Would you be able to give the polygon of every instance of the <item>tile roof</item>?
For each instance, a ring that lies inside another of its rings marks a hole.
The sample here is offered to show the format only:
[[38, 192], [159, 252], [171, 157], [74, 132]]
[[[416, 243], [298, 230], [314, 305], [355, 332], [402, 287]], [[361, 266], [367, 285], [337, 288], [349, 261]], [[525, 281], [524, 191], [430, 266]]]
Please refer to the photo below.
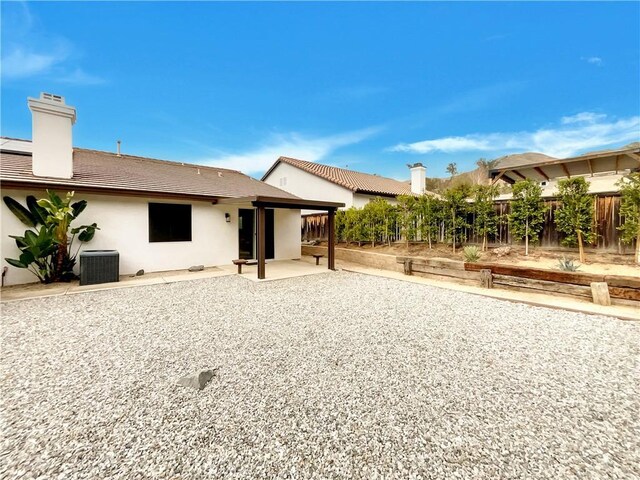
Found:
[[381, 195], [388, 196], [395, 196], [403, 194], [412, 195], [410, 183], [400, 181], [376, 175], [353, 171], [340, 168], [302, 160], [286, 157], [280, 157], [276, 162], [265, 174], [261, 180], [265, 180], [273, 170], [280, 162], [288, 164], [355, 192]]
[[113, 153], [85, 149], [73, 148], [74, 176], [70, 179], [33, 176], [31, 154], [26, 152], [16, 152], [2, 151], [0, 155], [0, 181], [4, 182], [38, 185], [60, 185], [60, 187], [100, 191], [104, 190], [128, 192], [179, 195], [199, 197], [224, 198], [246, 197], [258, 195], [294, 199], [299, 198], [292, 194], [233, 170], [126, 155], [119, 156]]

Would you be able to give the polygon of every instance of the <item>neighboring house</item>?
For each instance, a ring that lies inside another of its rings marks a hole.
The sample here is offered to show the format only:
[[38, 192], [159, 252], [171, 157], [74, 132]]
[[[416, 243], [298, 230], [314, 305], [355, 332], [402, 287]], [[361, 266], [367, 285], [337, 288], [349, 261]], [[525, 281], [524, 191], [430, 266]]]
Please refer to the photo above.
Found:
[[[33, 115], [33, 141], [0, 138], [0, 182], [3, 196], [10, 196], [24, 204], [28, 194], [42, 199], [47, 188], [62, 194], [75, 190], [75, 200], [85, 199], [89, 203], [78, 222], [97, 223], [100, 229], [85, 249], [114, 249], [120, 252], [120, 274], [131, 274], [142, 268], [147, 272], [185, 269], [193, 265], [211, 266], [229, 264], [237, 258], [257, 258], [259, 262], [258, 276], [264, 279], [264, 259], [300, 259], [300, 209], [311, 207], [333, 212], [342, 205], [306, 200], [233, 170], [166, 161], [114, 153], [72, 147], [72, 127], [76, 117], [76, 109], [64, 103], [64, 98], [44, 93], [39, 99], [29, 99], [28, 103]], [[1, 256], [6, 267], [5, 257], [18, 258], [19, 252], [14, 241], [8, 235], [23, 233], [26, 228], [2, 203]], [[4, 284], [17, 284], [35, 281], [35, 277], [27, 271], [9, 266]], [[256, 217], [262, 220], [263, 229], [256, 228]]]
[[[541, 184], [543, 197], [550, 198], [554, 197], [558, 194], [557, 186], [559, 180], [579, 176], [584, 177], [590, 186], [589, 192], [598, 195], [618, 195], [619, 189], [617, 182], [630, 172], [640, 170], [640, 142], [636, 142], [617, 149], [590, 152], [578, 156], [560, 159], [533, 152], [518, 154], [508, 155], [497, 160], [495, 167], [488, 172], [494, 183], [500, 180], [510, 184], [522, 179], [533, 179]], [[510, 199], [512, 194], [502, 194], [497, 200], [503, 200]]]
[[302, 196], [334, 202], [340, 202], [345, 204], [345, 208], [355, 207], [360, 208], [376, 197], [383, 197], [392, 203], [396, 203], [395, 198], [399, 195], [430, 193], [425, 191], [425, 168], [420, 164], [411, 165], [411, 184], [389, 178], [287, 157], [280, 157], [262, 177], [262, 181], [298, 196]]

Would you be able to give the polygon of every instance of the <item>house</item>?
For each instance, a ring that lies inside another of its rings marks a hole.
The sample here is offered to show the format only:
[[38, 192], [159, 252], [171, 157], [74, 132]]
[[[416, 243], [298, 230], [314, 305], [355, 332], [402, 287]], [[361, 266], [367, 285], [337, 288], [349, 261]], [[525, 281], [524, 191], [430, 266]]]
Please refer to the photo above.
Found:
[[286, 157], [280, 157], [268, 170], [262, 177], [263, 182], [298, 196], [307, 196], [333, 202], [345, 203], [345, 208], [355, 207], [360, 208], [376, 197], [381, 197], [395, 204], [397, 195], [405, 195], [429, 193], [425, 191], [425, 167], [420, 163], [410, 166], [411, 172], [411, 183], [396, 180], [376, 175], [359, 172], [322, 164]]
[[[640, 167], [640, 141], [615, 149], [590, 152], [577, 156], [560, 159], [540, 153], [532, 152], [508, 155], [497, 159], [495, 167], [489, 170], [489, 176], [494, 183], [500, 180], [510, 184], [523, 179], [532, 179], [540, 183], [543, 197], [550, 198], [557, 196], [557, 186], [559, 180], [579, 176], [584, 177], [589, 184], [589, 192], [598, 196], [611, 195], [619, 195], [618, 182], [631, 171], [638, 171]], [[503, 200], [510, 199], [512, 194], [503, 194], [497, 200]]]
[[[265, 278], [266, 259], [296, 259], [301, 257], [300, 238], [301, 209], [312, 208], [328, 211], [330, 219], [342, 203], [307, 200], [233, 170], [139, 157], [113, 152], [74, 148], [72, 144], [72, 127], [76, 120], [76, 109], [66, 104], [63, 97], [44, 93], [37, 99], [29, 98], [28, 103], [33, 119], [32, 141], [2, 138], [0, 142], [0, 184], [4, 196], [10, 196], [24, 204], [28, 194], [42, 199], [47, 188], [60, 193], [75, 191], [75, 200], [86, 199], [88, 205], [81, 218], [86, 224], [96, 222], [100, 229], [87, 248], [119, 250], [121, 274], [129, 274], [141, 269], [149, 272], [185, 269], [193, 265], [212, 266], [230, 264], [236, 258], [258, 259], [258, 278]], [[1, 246], [3, 266], [8, 266], [4, 258], [15, 258], [20, 254], [10, 234], [22, 234], [26, 228], [2, 203]], [[5, 279], [7, 285], [31, 282], [36, 278], [27, 271], [9, 266]], [[334, 268], [330, 251], [328, 266]]]

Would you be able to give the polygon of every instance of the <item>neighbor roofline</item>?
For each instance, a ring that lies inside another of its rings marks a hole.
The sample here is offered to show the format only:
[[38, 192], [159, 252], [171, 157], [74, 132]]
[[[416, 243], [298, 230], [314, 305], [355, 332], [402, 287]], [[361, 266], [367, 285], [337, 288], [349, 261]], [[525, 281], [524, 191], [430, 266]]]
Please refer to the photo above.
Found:
[[572, 163], [581, 161], [592, 160], [600, 158], [604, 158], [617, 155], [630, 155], [640, 162], [640, 147], [633, 147], [631, 148], [625, 148], [600, 152], [594, 152], [572, 157], [568, 157], [563, 159], [556, 159], [548, 161], [540, 161], [532, 162], [515, 166], [507, 166], [502, 168], [498, 167], [489, 170], [488, 174], [490, 177], [501, 172], [546, 166], [558, 165], [565, 163]]

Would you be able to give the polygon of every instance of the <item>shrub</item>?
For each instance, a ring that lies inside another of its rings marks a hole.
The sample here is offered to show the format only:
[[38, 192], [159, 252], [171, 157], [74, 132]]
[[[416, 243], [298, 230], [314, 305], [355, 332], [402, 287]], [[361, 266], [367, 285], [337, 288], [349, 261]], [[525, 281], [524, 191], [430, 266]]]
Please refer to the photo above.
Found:
[[573, 177], [558, 182], [559, 197], [561, 201], [561, 207], [556, 211], [555, 218], [557, 229], [565, 235], [561, 243], [568, 246], [578, 246], [579, 250], [580, 261], [584, 262], [585, 258], [583, 245], [593, 243], [596, 239], [596, 235], [593, 230], [594, 220], [594, 197], [588, 194], [589, 184], [583, 177]]
[[[11, 265], [18, 268], [27, 269], [37, 277], [43, 284], [58, 281], [68, 281], [75, 278], [73, 271], [76, 262], [76, 258], [82, 243], [90, 241], [98, 228], [96, 223], [71, 228], [71, 224], [82, 212], [88, 203], [84, 200], [71, 204], [74, 192], [68, 193], [63, 201], [55, 192], [47, 190], [47, 198], [37, 200], [33, 195], [26, 198], [26, 208], [11, 197], [6, 196], [2, 198], [9, 209], [23, 224], [31, 228], [25, 231], [23, 236], [10, 235], [15, 241], [21, 253], [18, 259], [4, 258]], [[77, 250], [73, 253], [72, 248], [76, 235], [79, 243]]]
[[624, 223], [617, 229], [621, 231], [621, 238], [624, 243], [631, 244], [636, 240], [635, 257], [636, 263], [640, 263], [640, 172], [635, 172], [629, 174], [618, 182], [621, 194], [620, 214], [624, 219]]
[[463, 247], [463, 254], [466, 262], [471, 262], [469, 263], [477, 262], [480, 258], [481, 256], [480, 251], [477, 246], [471, 245]]
[[564, 271], [568, 271], [572, 272], [576, 271], [580, 268], [580, 264], [574, 263], [574, 260], [569, 258], [564, 257], [558, 261], [558, 266], [560, 270]]
[[540, 234], [544, 225], [544, 216], [547, 209], [541, 196], [542, 192], [540, 185], [531, 179], [516, 182], [513, 186], [513, 198], [511, 202], [511, 212], [509, 216], [510, 227], [512, 236], [517, 240], [524, 239], [525, 243], [525, 255], [529, 254], [529, 243], [538, 243]]

